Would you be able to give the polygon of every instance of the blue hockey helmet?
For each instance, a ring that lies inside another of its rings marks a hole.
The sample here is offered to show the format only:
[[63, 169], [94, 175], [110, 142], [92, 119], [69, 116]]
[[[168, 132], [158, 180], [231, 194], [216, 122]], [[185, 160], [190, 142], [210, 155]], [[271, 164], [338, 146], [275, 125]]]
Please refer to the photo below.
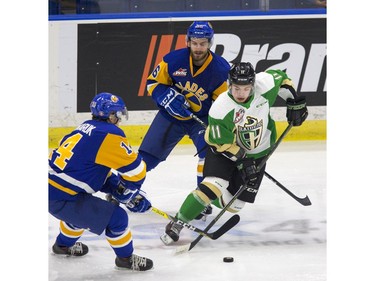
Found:
[[251, 63], [247, 62], [241, 62], [239, 63], [234, 63], [230, 69], [229, 73], [228, 78], [230, 84], [245, 85], [251, 85], [253, 86], [255, 82], [255, 71]]
[[192, 38], [207, 38], [208, 42], [212, 44], [214, 33], [214, 31], [210, 22], [204, 21], [194, 21], [189, 27], [187, 31], [187, 35], [186, 38], [188, 42]]
[[113, 94], [105, 92], [102, 92], [94, 97], [90, 104], [90, 109], [93, 117], [105, 120], [109, 118], [111, 114], [113, 114], [120, 119], [124, 117], [127, 121], [128, 117], [127, 109], [124, 102], [122, 98]]

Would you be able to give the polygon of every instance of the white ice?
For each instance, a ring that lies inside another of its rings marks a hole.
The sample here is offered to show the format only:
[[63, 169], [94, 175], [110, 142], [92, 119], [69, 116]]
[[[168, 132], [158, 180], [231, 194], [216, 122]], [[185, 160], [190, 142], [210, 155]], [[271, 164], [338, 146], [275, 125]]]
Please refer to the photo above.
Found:
[[[135, 214], [129, 212], [130, 222], [136, 254], [150, 258], [154, 261], [154, 268], [147, 272], [135, 272], [116, 270], [114, 264], [115, 256], [103, 234], [98, 236], [86, 231], [80, 240], [89, 246], [89, 253], [83, 257], [59, 257], [51, 254], [51, 247], [59, 231], [58, 220], [49, 215], [49, 237], [48, 250], [49, 267], [48, 273], [50, 281], [78, 281], [120, 280], [135, 281], [156, 280], [183, 281], [188, 280], [207, 281], [211, 280], [292, 281], [322, 281], [327, 279], [326, 264], [326, 141], [305, 141], [301, 142], [283, 142], [272, 156], [267, 163], [267, 172], [299, 197], [309, 196], [312, 206], [302, 206], [272, 182], [265, 177], [254, 204], [246, 204], [240, 213], [241, 221], [233, 229], [217, 240], [203, 238], [189, 253], [175, 254], [176, 245], [183, 245], [193, 241], [197, 234], [184, 228], [179, 242], [172, 246], [164, 246], [159, 238], [168, 221], [155, 213]], [[168, 159], [152, 171], [148, 173], [144, 188], [150, 197], [154, 206], [170, 214], [175, 214], [187, 194], [196, 187], [195, 171], [197, 158], [192, 146], [178, 146]], [[214, 214], [204, 222], [194, 221], [190, 223], [203, 229], [220, 210], [214, 207]], [[218, 227], [233, 214], [226, 214], [217, 223]], [[228, 256], [235, 258], [233, 263], [224, 263], [222, 258]]]

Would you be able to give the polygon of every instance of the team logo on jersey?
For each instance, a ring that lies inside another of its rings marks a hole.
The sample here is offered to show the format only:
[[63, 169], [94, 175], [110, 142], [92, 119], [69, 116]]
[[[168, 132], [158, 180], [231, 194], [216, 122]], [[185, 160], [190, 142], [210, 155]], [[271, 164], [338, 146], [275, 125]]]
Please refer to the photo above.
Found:
[[187, 69], [180, 68], [176, 71], [172, 73], [174, 74], [171, 75], [176, 76], [185, 76], [183, 77], [187, 76]]
[[259, 120], [255, 118], [247, 115], [245, 124], [242, 126], [237, 126], [237, 140], [241, 146], [242, 145], [245, 149], [252, 150], [256, 148], [259, 144], [262, 136], [263, 128], [263, 120], [257, 121]]
[[208, 98], [208, 96], [205, 91], [202, 87], [199, 87], [199, 85], [195, 83], [190, 83], [190, 81], [186, 81], [185, 85], [184, 85], [180, 82], [174, 85], [180, 90], [181, 94], [185, 96], [185, 98], [189, 104], [190, 105], [190, 109], [194, 112], [199, 112], [202, 108], [203, 107], [202, 102], [203, 101]]
[[240, 108], [238, 112], [235, 112], [235, 116], [234, 121], [235, 124], [240, 122], [242, 119], [244, 115], [245, 111], [243, 108]]

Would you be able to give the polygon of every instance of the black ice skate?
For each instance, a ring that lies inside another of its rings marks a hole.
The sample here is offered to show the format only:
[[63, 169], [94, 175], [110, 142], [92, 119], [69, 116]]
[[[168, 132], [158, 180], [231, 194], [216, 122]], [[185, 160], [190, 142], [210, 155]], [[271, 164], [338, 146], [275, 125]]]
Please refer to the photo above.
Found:
[[53, 253], [58, 255], [75, 256], [82, 256], [87, 254], [88, 252], [88, 246], [80, 242], [76, 242], [73, 246], [69, 247], [59, 246], [55, 243], [52, 247], [52, 249]]
[[177, 242], [179, 239], [179, 235], [183, 227], [182, 225], [175, 223], [171, 221], [166, 227], [165, 232], [160, 238], [166, 246], [172, 243], [173, 242]]
[[208, 215], [212, 214], [212, 207], [209, 205], [207, 205], [203, 211], [194, 219], [197, 220], [201, 220], [206, 221]]
[[153, 268], [153, 262], [152, 260], [145, 257], [141, 257], [134, 254], [133, 253], [130, 257], [126, 258], [124, 258], [116, 257], [115, 262], [116, 265], [118, 269], [127, 269], [135, 271], [145, 271], [149, 270]]

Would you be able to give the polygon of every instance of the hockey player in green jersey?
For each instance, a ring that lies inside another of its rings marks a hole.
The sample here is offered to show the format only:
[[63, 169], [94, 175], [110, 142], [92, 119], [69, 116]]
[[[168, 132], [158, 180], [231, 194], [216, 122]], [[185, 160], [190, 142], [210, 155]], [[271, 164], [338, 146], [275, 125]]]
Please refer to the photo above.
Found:
[[[203, 182], [186, 197], [176, 216], [180, 220], [188, 223], [201, 213], [203, 209], [211, 204], [223, 209], [244, 182], [248, 184], [248, 188], [238, 197], [227, 210], [234, 213], [241, 211], [246, 202], [253, 203], [258, 192], [265, 170], [265, 166], [257, 173], [253, 172], [268, 152], [277, 139], [275, 123], [270, 114], [270, 110], [278, 96], [286, 101], [287, 111], [287, 121], [295, 126], [300, 126], [306, 119], [308, 114], [305, 98], [297, 95], [291, 80], [286, 73], [280, 70], [269, 70], [256, 74], [253, 67], [249, 62], [234, 63], [229, 72], [229, 88], [227, 92], [219, 96], [209, 111], [208, 126], [205, 133], [205, 139], [210, 147], [207, 151], [203, 173]], [[166, 227], [165, 233], [161, 236], [161, 240], [166, 244], [178, 241], [182, 226], [171, 221]]]

